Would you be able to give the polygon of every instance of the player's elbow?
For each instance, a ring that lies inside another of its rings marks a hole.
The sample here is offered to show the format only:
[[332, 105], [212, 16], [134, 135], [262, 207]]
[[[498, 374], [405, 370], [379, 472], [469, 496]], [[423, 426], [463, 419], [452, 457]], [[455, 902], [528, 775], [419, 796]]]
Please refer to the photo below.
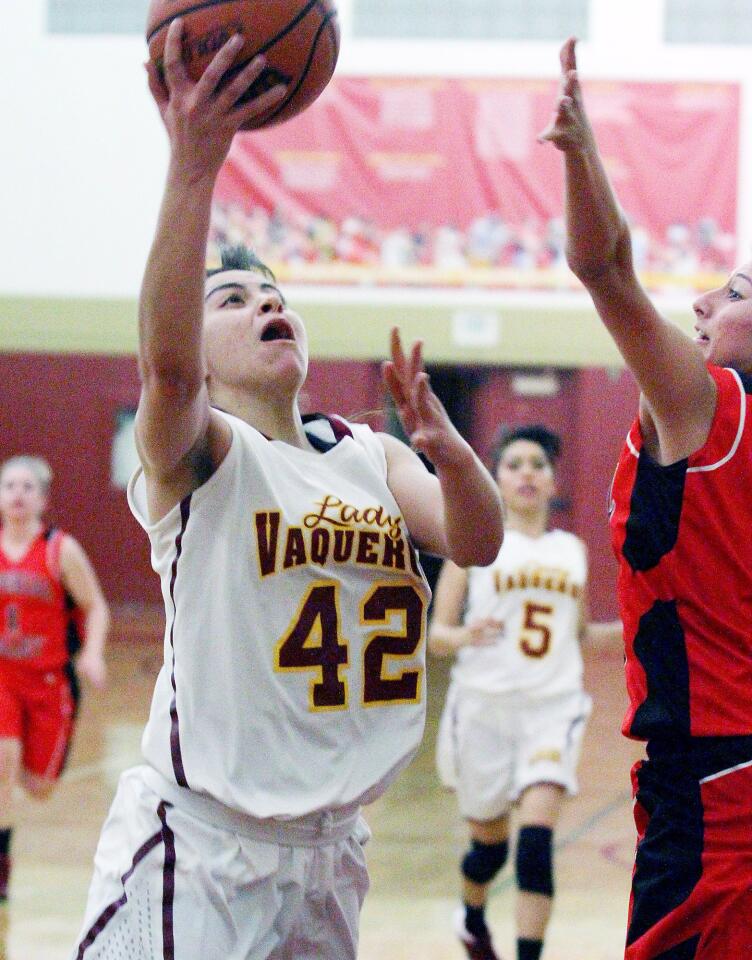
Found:
[[427, 640], [427, 648], [428, 652], [435, 656], [444, 657], [448, 655], [451, 651], [451, 646], [447, 639], [445, 630], [439, 625], [433, 623], [429, 629]]
[[569, 267], [586, 288], [590, 289], [611, 284], [615, 275], [634, 272], [631, 238], [626, 221], [621, 221], [610, 243], [605, 243], [593, 249], [583, 250], [573, 237], [568, 244], [566, 250], [566, 258]]
[[490, 530], [484, 529], [472, 537], [466, 537], [461, 544], [457, 544], [451, 552], [450, 559], [458, 566], [463, 568], [476, 567], [486, 567], [493, 563], [500, 551], [503, 540], [503, 525], [500, 521], [497, 526]]
[[178, 403], [187, 403], [198, 394], [205, 381], [205, 373], [200, 364], [186, 364], [168, 352], [163, 354], [153, 353], [139, 356], [139, 372], [144, 392], [148, 393], [152, 396]]

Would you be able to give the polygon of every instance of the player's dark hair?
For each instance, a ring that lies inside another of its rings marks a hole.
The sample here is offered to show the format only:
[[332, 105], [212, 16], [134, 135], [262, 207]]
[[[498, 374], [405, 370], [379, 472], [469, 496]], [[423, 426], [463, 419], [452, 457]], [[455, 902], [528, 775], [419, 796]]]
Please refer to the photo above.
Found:
[[258, 272], [276, 284], [276, 278], [272, 270], [249, 248], [243, 244], [228, 246], [221, 246], [219, 251], [220, 255], [220, 266], [206, 269], [207, 278], [219, 273], [235, 270], [250, 271]]
[[531, 441], [541, 447], [551, 465], [555, 466], [561, 452], [561, 437], [541, 424], [532, 424], [513, 427], [503, 427], [499, 432], [491, 454], [491, 471], [495, 474], [505, 450], [513, 443], [519, 440]]

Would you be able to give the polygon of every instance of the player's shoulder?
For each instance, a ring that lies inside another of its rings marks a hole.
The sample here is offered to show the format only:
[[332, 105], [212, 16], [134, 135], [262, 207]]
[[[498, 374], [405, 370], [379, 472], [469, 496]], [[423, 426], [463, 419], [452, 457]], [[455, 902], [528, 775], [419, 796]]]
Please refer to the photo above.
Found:
[[556, 527], [549, 528], [543, 536], [551, 541], [555, 540], [560, 542], [575, 543], [582, 543], [583, 541], [575, 534], [562, 528]]
[[44, 561], [48, 571], [53, 578], [59, 582], [62, 578], [62, 566], [67, 556], [82, 549], [73, 536], [56, 525], [48, 525], [41, 532], [39, 538], [44, 550]]
[[717, 408], [721, 408], [731, 406], [737, 413], [741, 407], [746, 408], [752, 395], [752, 375], [740, 372], [731, 367], [720, 367], [708, 363], [707, 369], [717, 387]]
[[362, 436], [361, 425], [370, 433], [370, 428], [363, 424], [354, 424], [338, 414], [317, 412], [307, 414], [302, 417], [304, 429], [309, 441], [318, 449], [327, 449], [337, 445], [348, 438], [355, 439]]
[[587, 548], [584, 540], [572, 532], [559, 528], [552, 528], [544, 535], [546, 539], [547, 544], [559, 546], [561, 548], [587, 555]]
[[752, 449], [752, 418], [749, 414], [750, 400], [752, 396], [752, 376], [741, 373], [732, 368], [708, 365], [708, 369], [717, 386], [717, 397], [715, 413], [705, 444], [688, 457], [688, 472], [694, 474], [717, 473], [719, 468], [731, 463], [735, 471], [741, 467], [748, 474], [749, 454]]

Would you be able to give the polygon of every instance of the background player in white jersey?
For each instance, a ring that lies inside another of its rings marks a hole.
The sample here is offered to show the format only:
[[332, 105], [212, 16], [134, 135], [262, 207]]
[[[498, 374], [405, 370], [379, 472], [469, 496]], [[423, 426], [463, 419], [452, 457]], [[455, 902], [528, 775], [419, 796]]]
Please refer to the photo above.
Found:
[[531, 424], [503, 433], [495, 451], [493, 467], [506, 509], [504, 544], [492, 566], [464, 569], [449, 561], [444, 565], [436, 588], [428, 648], [440, 655], [457, 654], [439, 732], [436, 758], [443, 783], [456, 789], [460, 810], [469, 824], [471, 847], [462, 862], [463, 906], [456, 916], [457, 932], [471, 959], [492, 960], [496, 957], [484, 914], [489, 885], [507, 860], [510, 807], [519, 805], [516, 871], [519, 890], [516, 911], [518, 960], [539, 960], [553, 897], [552, 836], [565, 795], [577, 792], [576, 769], [582, 735], [592, 702], [582, 687], [580, 639], [585, 630], [586, 549], [580, 538], [559, 529], [548, 530], [550, 508], [555, 492], [555, 464], [560, 452], [560, 438], [544, 427]]
[[264, 66], [259, 57], [220, 90], [220, 81], [237, 53], [237, 37], [226, 44], [198, 83], [189, 81], [181, 57], [180, 20], [170, 26], [165, 53], [165, 85], [150, 71], [150, 87], [167, 129], [171, 150], [166, 190], [140, 297], [140, 368], [142, 388], [136, 437], [143, 466], [129, 484], [129, 505], [150, 536], [153, 566], [161, 576], [166, 612], [165, 655], [143, 740], [144, 765], [123, 775], [97, 850], [94, 876], [76, 957], [253, 960], [351, 960], [356, 957], [358, 914], [367, 886], [360, 805], [376, 797], [409, 760], [421, 738], [424, 715], [424, 627], [428, 591], [413, 545], [469, 564], [490, 563], [502, 537], [502, 508], [494, 481], [452, 426], [422, 371], [419, 344], [405, 357], [395, 330], [385, 378], [412, 446], [433, 460], [438, 475], [433, 478], [409, 446], [334, 417], [301, 418], [297, 400], [307, 369], [307, 338], [301, 319], [289, 309], [272, 276], [248, 251], [236, 251], [206, 278], [204, 264], [213, 186], [236, 130], [285, 91], [277, 86], [244, 107], [235, 104]]

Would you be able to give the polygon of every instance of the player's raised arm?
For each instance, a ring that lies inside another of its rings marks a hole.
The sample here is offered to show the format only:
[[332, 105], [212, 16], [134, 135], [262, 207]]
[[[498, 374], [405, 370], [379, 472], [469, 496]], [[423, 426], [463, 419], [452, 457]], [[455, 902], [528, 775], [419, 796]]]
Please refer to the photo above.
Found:
[[539, 139], [552, 142], [565, 156], [567, 259], [570, 267], [587, 288], [599, 313], [643, 391], [641, 415], [650, 451], [665, 464], [682, 458], [699, 448], [706, 439], [715, 410], [715, 385], [707, 370], [700, 350], [684, 333], [661, 317], [643, 290], [635, 274], [628, 226], [610, 185], [585, 110], [575, 56], [575, 39], [568, 39], [561, 50], [561, 85], [552, 121]]
[[[139, 306], [139, 367], [143, 385], [137, 423], [137, 441], [147, 477], [172, 488], [171, 498], [176, 501], [191, 488], [191, 453], [201, 462], [221, 451], [222, 437], [207, 441], [210, 419], [202, 345], [205, 262], [212, 195], [216, 179], [238, 128], [282, 97], [285, 87], [278, 86], [240, 107], [235, 104], [263, 69], [263, 58], [256, 58], [219, 90], [220, 82], [243, 42], [234, 36], [220, 49], [198, 82], [189, 79], [182, 58], [180, 18], [171, 23], [165, 45], [164, 82], [152, 62], [147, 65], [150, 88], [169, 136], [170, 152], [168, 172], [156, 233], [143, 278]], [[216, 431], [226, 430], [217, 419]]]
[[83, 644], [78, 660], [78, 670], [97, 687], [104, 687], [107, 675], [104, 652], [111, 619], [109, 608], [90, 560], [81, 546], [73, 537], [66, 535], [62, 542], [60, 553], [60, 567], [64, 584], [77, 606], [83, 611], [85, 617]]
[[[421, 342], [414, 344], [408, 356], [404, 355], [398, 331], [393, 329], [391, 341], [391, 360], [384, 364], [384, 378], [395, 404], [398, 415], [414, 451], [396, 438], [381, 434], [387, 457], [389, 486], [402, 511], [409, 530], [421, 549], [451, 559], [459, 566], [483, 566], [491, 563], [499, 552], [503, 535], [503, 513], [497, 486], [474, 452], [453, 426], [443, 406], [430, 387], [428, 375], [423, 371]], [[414, 450], [425, 455], [436, 469], [436, 477], [428, 471]]]

